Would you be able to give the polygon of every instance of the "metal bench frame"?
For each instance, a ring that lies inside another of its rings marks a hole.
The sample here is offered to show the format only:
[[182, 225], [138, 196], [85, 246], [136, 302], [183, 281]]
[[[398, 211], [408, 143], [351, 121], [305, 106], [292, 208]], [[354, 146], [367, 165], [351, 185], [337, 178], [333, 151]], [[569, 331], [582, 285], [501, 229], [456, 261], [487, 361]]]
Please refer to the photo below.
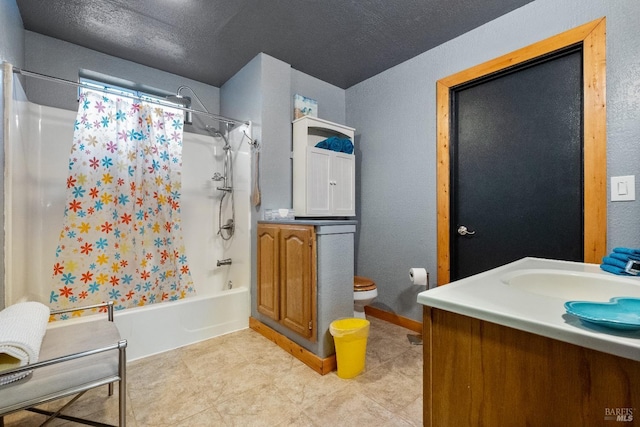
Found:
[[[42, 426], [57, 418], [93, 426], [113, 426], [111, 425], [76, 417], [65, 415], [61, 412], [79, 399], [88, 390], [108, 384], [108, 392], [109, 396], [113, 395], [113, 383], [119, 382], [119, 427], [126, 427], [126, 353], [127, 341], [122, 339], [114, 344], [54, 358], [10, 370], [3, 371], [1, 375], [15, 374], [27, 371], [34, 371], [41, 368], [69, 362], [101, 353], [112, 351], [118, 351], [118, 374], [107, 378], [102, 378], [89, 381], [81, 386], [66, 388], [38, 399], [30, 399], [7, 408], [0, 414], [0, 427], [4, 427], [3, 416], [23, 409], [48, 416]], [[107, 307], [107, 313], [108, 321], [113, 322], [113, 301], [105, 303], [71, 309], [51, 311], [51, 315], [55, 315], [75, 311]], [[34, 407], [36, 406], [68, 396], [76, 395], [56, 412], [52, 412]], [[20, 380], [15, 383], [17, 385]]]

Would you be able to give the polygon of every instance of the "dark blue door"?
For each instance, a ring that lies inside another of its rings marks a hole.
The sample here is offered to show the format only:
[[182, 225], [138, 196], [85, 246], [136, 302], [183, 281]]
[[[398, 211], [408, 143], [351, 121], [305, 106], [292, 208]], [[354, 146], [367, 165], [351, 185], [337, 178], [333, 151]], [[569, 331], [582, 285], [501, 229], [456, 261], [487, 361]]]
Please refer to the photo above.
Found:
[[527, 256], [578, 261], [583, 261], [583, 110], [582, 49], [576, 47], [452, 89], [451, 200], [451, 280], [463, 278]]

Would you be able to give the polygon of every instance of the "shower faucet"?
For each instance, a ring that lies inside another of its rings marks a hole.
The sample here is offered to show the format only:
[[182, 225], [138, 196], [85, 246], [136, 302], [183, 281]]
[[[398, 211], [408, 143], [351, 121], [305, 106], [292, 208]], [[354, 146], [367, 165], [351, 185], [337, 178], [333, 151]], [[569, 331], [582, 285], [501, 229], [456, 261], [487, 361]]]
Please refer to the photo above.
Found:
[[234, 223], [232, 219], [229, 219], [225, 225], [220, 226], [220, 230], [232, 230], [234, 227]]
[[217, 260], [217, 267], [219, 267], [225, 265], [231, 265], [232, 263], [232, 259], [230, 258], [226, 258], [228, 259]]

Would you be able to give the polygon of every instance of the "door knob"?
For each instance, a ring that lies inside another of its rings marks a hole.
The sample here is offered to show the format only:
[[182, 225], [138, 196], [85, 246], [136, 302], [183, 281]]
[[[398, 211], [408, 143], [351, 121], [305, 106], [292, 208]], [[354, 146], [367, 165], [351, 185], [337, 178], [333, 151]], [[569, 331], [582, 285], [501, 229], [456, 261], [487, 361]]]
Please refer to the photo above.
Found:
[[475, 233], [475, 231], [469, 231], [466, 226], [462, 225], [457, 229], [458, 234], [462, 236], [467, 235], [474, 235]]

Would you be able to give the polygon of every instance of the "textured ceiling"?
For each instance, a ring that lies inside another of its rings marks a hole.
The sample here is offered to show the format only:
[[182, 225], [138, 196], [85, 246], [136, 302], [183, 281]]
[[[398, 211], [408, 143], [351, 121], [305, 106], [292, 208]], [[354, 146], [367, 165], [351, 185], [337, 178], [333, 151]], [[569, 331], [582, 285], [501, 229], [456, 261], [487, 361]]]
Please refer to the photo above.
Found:
[[136, 0], [17, 0], [25, 29], [219, 87], [259, 53], [263, 52], [290, 64], [293, 68], [342, 88], [347, 88], [532, 1], [528, 0]]

